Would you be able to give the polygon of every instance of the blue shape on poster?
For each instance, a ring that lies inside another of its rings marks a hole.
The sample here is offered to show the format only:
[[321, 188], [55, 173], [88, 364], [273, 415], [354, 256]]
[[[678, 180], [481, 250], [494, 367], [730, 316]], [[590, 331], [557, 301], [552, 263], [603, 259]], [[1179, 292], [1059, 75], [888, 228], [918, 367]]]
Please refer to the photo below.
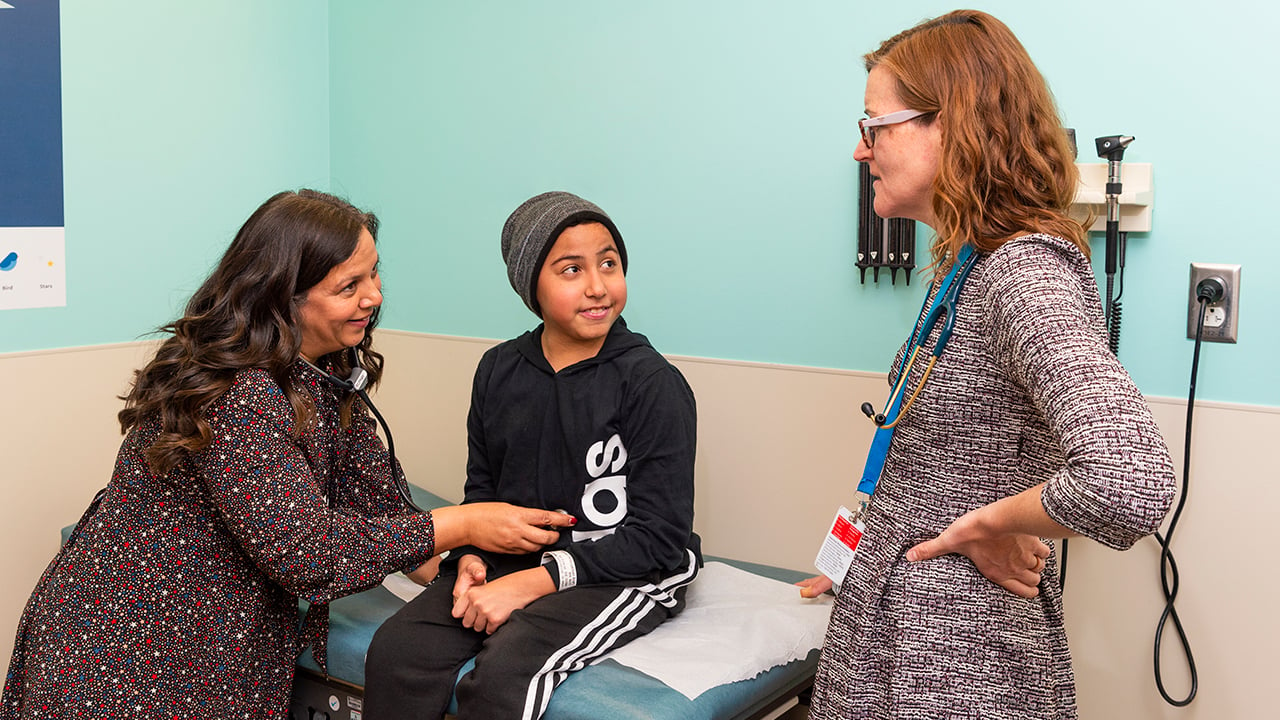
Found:
[[59, 9], [59, 0], [5, 0], [0, 7], [0, 169], [0, 227], [64, 227]]
[[14, 269], [17, 264], [18, 256], [16, 252], [9, 252], [0, 262], [0, 271], [9, 271]]

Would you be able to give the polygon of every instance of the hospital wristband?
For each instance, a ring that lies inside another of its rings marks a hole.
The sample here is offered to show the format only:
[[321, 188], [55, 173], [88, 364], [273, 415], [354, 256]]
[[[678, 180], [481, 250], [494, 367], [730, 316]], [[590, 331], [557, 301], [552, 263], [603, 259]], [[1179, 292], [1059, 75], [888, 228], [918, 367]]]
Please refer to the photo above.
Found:
[[577, 586], [577, 578], [576, 565], [571, 554], [564, 550], [555, 550], [543, 554], [541, 562], [543, 566], [553, 565], [554, 569], [551, 573], [553, 579], [556, 583], [557, 590], [563, 590]]

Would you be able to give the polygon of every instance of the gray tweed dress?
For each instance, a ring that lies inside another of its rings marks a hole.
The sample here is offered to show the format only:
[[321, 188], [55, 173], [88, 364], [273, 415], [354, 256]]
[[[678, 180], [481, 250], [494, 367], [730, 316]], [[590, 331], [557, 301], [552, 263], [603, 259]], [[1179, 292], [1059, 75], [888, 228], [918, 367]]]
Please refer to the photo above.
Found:
[[[979, 259], [960, 296], [954, 333], [916, 402], [897, 427], [866, 522], [866, 534], [834, 606], [816, 680], [810, 717], [816, 720], [856, 718], [966, 718], [1076, 718], [1074, 681], [1064, 628], [1056, 548], [1045, 568], [1038, 598], [1023, 599], [986, 580], [968, 558], [954, 554], [912, 564], [904, 559], [909, 547], [934, 537], [965, 512], [1045, 482], [1043, 507], [1056, 522], [1112, 548], [1124, 549], [1159, 527], [1175, 496], [1175, 479], [1168, 450], [1142, 396], [1107, 346], [1097, 286], [1090, 264], [1072, 244], [1055, 237], [1031, 234]], [[915, 388], [926, 363], [918, 361], [908, 377], [908, 393]], [[893, 376], [904, 361], [900, 350]]]

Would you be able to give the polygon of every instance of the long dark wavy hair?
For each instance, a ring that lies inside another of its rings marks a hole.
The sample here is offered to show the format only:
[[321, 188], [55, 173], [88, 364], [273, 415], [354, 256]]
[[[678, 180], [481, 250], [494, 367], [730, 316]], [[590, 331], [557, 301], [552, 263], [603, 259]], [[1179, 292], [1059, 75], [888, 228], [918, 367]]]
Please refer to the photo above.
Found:
[[[162, 430], [145, 452], [151, 470], [159, 476], [169, 472], [189, 454], [207, 447], [213, 437], [203, 412], [230, 387], [239, 369], [264, 368], [282, 389], [294, 409], [298, 433], [314, 422], [314, 405], [309, 396], [294, 389], [288, 378], [291, 366], [299, 361], [302, 338], [297, 315], [308, 291], [354, 253], [363, 229], [377, 240], [378, 218], [333, 195], [305, 189], [278, 193], [261, 205], [245, 222], [215, 269], [191, 298], [182, 317], [159, 330], [168, 335], [151, 361], [135, 374], [133, 385], [117, 418], [124, 433], [155, 414]], [[380, 312], [375, 308], [358, 349], [373, 386], [381, 377], [384, 358], [370, 348]], [[351, 370], [352, 354], [342, 350], [315, 360], [342, 378]], [[354, 395], [345, 399], [341, 409], [344, 423], [349, 423]]]
[[898, 94], [908, 108], [927, 112], [921, 122], [941, 122], [942, 147], [931, 206], [938, 221], [937, 237], [931, 248], [936, 272], [943, 272], [965, 243], [988, 253], [1019, 234], [1031, 231], [1050, 233], [1074, 243], [1087, 258], [1090, 250], [1084, 225], [1069, 215], [1078, 179], [1074, 158], [1052, 94], [1024, 47], [1004, 24], [987, 13], [959, 9], [899, 33], [863, 58], [867, 71], [880, 67], [896, 79]]

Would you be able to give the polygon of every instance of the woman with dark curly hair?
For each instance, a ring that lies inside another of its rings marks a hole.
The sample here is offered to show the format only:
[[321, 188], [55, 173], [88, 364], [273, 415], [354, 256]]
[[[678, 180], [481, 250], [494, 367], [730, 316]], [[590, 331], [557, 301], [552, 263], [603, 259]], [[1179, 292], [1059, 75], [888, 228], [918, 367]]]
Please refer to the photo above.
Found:
[[[915, 219], [933, 228], [934, 281], [918, 324], [891, 369], [893, 401], [875, 419], [880, 426], [859, 489], [874, 491], [865, 510], [865, 534], [838, 591], [814, 686], [811, 716], [814, 720], [953, 717], [1063, 720], [1076, 717], [1074, 684], [1064, 625], [1054, 539], [1081, 535], [1121, 550], [1158, 528], [1174, 497], [1175, 482], [1168, 450], [1143, 398], [1108, 346], [1084, 227], [1068, 214], [1078, 180], [1073, 155], [1048, 87], [1021, 44], [1004, 24], [986, 13], [961, 9], [905, 30], [866, 56], [865, 114], [855, 158], [870, 164], [877, 215]], [[813, 579], [803, 589], [806, 596], [831, 587], [831, 580]], [[945, 307], [947, 316], [931, 328], [924, 320]]]
[[[476, 544], [500, 552], [530, 552], [558, 539], [554, 528], [574, 522], [560, 513], [491, 502], [416, 513], [401, 495], [402, 472], [393, 464], [363, 403], [326, 376], [346, 377], [358, 361], [377, 384], [384, 360], [371, 346], [382, 298], [376, 246], [377, 218], [332, 195], [304, 190], [273, 195], [247, 220], [214, 271], [193, 296], [183, 317], [162, 329], [169, 335], [136, 378], [118, 418], [125, 436], [110, 483], [92, 504], [40, 580], [20, 621], [0, 711], [0, 718], [143, 717], [286, 718], [295, 661], [308, 643], [323, 668], [328, 601], [375, 586], [389, 573], [417, 568], [443, 549]], [[298, 622], [298, 599], [310, 603], [304, 623]]]

